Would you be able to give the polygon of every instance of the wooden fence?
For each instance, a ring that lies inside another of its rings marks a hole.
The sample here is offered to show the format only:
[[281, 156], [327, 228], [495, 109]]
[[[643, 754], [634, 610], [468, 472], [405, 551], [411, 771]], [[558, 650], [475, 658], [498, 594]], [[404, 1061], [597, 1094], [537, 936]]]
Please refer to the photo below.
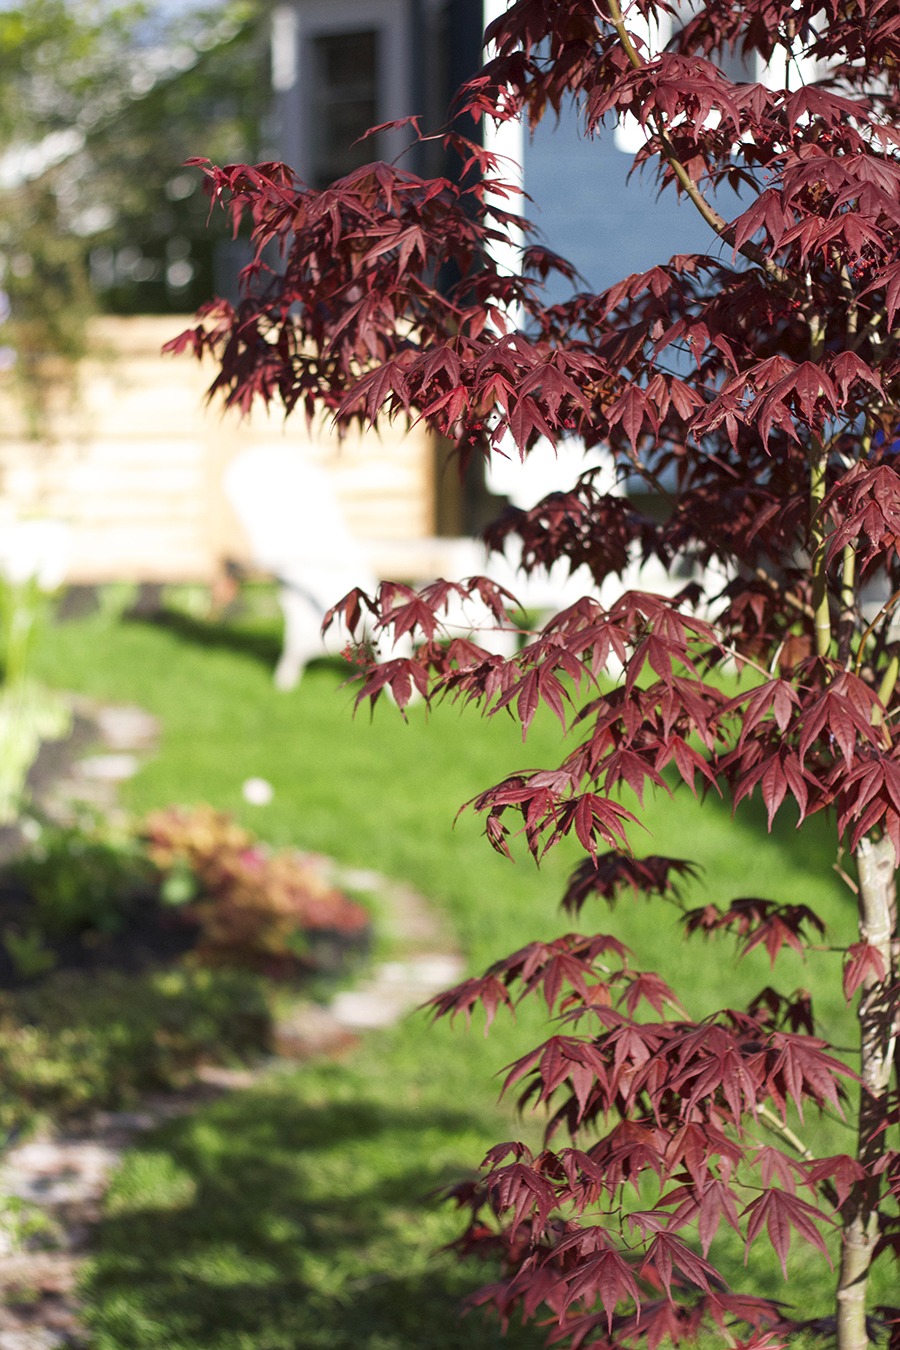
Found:
[[67, 580], [86, 584], [118, 580], [149, 582], [213, 581], [226, 557], [249, 562], [247, 542], [223, 490], [223, 475], [229, 462], [243, 449], [274, 444], [287, 447], [327, 471], [351, 532], [367, 542], [375, 570], [394, 571], [381, 562], [418, 554], [436, 531], [437, 510], [434, 444], [423, 432], [394, 427], [340, 441], [323, 425], [310, 434], [301, 415], [287, 422], [258, 410], [247, 421], [204, 405], [204, 395], [213, 370], [190, 359], [161, 356], [162, 344], [190, 323], [187, 318], [151, 317], [97, 320], [90, 331], [89, 354], [80, 365], [73, 388], [48, 386], [47, 407], [33, 436], [28, 429], [12, 376], [0, 389], [0, 521], [36, 517], [65, 521], [70, 542]]

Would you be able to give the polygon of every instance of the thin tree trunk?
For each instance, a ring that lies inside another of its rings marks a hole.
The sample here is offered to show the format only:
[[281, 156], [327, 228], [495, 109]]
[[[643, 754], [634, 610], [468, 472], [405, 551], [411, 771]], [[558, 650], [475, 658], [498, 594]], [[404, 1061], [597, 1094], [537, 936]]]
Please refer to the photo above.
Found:
[[880, 1178], [873, 1174], [873, 1167], [884, 1152], [887, 1096], [894, 1058], [895, 1020], [891, 1004], [893, 940], [896, 921], [896, 863], [893, 847], [888, 837], [875, 841], [865, 837], [857, 849], [860, 939], [878, 950], [884, 963], [885, 979], [868, 975], [861, 989], [858, 1012], [860, 1030], [861, 1076], [857, 1158], [867, 1175], [854, 1186], [842, 1210], [842, 1248], [837, 1294], [837, 1350], [865, 1350], [869, 1340], [866, 1315], [868, 1278], [879, 1233]]

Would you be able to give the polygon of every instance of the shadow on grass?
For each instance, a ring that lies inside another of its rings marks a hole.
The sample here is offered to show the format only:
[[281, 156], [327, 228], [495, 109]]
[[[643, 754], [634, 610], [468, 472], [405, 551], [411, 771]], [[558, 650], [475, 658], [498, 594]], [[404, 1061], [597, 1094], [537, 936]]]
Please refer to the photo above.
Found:
[[[151, 614], [131, 613], [124, 617], [124, 622], [153, 628], [165, 631], [184, 643], [204, 650], [221, 650], [250, 658], [273, 672], [282, 650], [280, 621], [274, 620], [252, 625], [238, 619], [202, 620], [175, 609], [162, 609]], [[329, 668], [346, 675], [350, 667], [341, 658], [324, 655], [310, 663], [313, 668]]]
[[[837, 879], [832, 867], [838, 856], [838, 836], [833, 812], [826, 810], [811, 815], [797, 828], [799, 809], [789, 795], [769, 827], [767, 810], [758, 789], [741, 801], [734, 813], [730, 794], [720, 795], [712, 789], [696, 801], [703, 814], [695, 818], [694, 827], [702, 832], [705, 819], [714, 816], [719, 821], [725, 818], [726, 828], [734, 831], [736, 841], [756, 838], [761, 862], [770, 850], [777, 849], [795, 870], [821, 876], [824, 872], [836, 890], [844, 890], [844, 884]], [[680, 802], [691, 803], [689, 791], [673, 768], [664, 771], [664, 778]], [[747, 871], [745, 895], [757, 894], [753, 887], [758, 885], [755, 869], [751, 866]], [[692, 861], [692, 839], [688, 834], [684, 840], [682, 856]], [[845, 851], [843, 858], [844, 866], [852, 871], [852, 860]], [[847, 903], [855, 914], [855, 903], [846, 889]], [[661, 817], [668, 801], [662, 797]], [[781, 899], [785, 898], [772, 895], [764, 898]]]
[[[451, 1231], [425, 1192], [462, 1174], [465, 1164], [430, 1159], [428, 1141], [472, 1131], [471, 1118], [450, 1110], [402, 1112], [373, 1099], [305, 1106], [291, 1092], [274, 1089], [238, 1095], [197, 1117], [169, 1125], [132, 1154], [111, 1198], [111, 1213], [101, 1228], [86, 1295], [98, 1350], [250, 1350], [413, 1350], [485, 1350], [498, 1344], [497, 1324], [475, 1312], [463, 1318], [460, 1301], [487, 1276], [434, 1251]], [[544, 1343], [538, 1335], [518, 1331], [505, 1344], [529, 1350]]]
[[[749, 801], [745, 799], [739, 806], [736, 818], [739, 827], [757, 835], [762, 840], [767, 839], [787, 856], [793, 867], [815, 874], [830, 872], [838, 851], [838, 840], [833, 813], [820, 812], [808, 818], [797, 829], [798, 807], [789, 799], [777, 814], [769, 832], [766, 807], [757, 792]], [[715, 798], [719, 811], [731, 813], [731, 803]], [[855, 914], [855, 904], [848, 889], [846, 900]], [[845, 864], [850, 866], [850, 860], [845, 857]]]

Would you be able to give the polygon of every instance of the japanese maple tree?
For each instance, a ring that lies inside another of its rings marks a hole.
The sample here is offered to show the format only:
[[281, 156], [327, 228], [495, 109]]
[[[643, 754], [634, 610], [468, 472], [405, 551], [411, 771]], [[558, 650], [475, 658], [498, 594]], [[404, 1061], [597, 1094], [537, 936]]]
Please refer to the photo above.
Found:
[[[539, 438], [578, 437], [668, 502], [663, 520], [642, 513], [637, 499], [605, 493], [591, 470], [529, 510], [509, 511], [489, 532], [494, 546], [516, 537], [526, 571], [566, 559], [601, 584], [635, 559], [695, 559], [701, 577], [672, 598], [630, 590], [606, 608], [590, 593], [532, 633], [512, 660], [441, 631], [450, 598], [477, 593], [504, 624], [518, 621], [514, 599], [486, 577], [350, 594], [335, 614], [352, 629], [414, 635], [417, 652], [367, 669], [359, 699], [457, 698], [529, 723], [545, 703], [570, 732], [562, 764], [512, 775], [476, 798], [492, 846], [506, 853], [513, 826], [535, 856], [570, 835], [585, 852], [562, 901], [569, 913], [634, 892], [677, 904], [686, 861], [634, 854], [635, 796], [678, 784], [739, 803], [759, 792], [771, 820], [791, 802], [800, 821], [824, 810], [854, 862], [847, 902], [859, 908], [843, 961], [844, 992], [858, 1007], [859, 1049], [840, 1053], [819, 1036], [808, 998], [767, 987], [749, 1004], [694, 1022], [659, 975], [640, 969], [614, 933], [574, 934], [527, 946], [437, 1000], [440, 1015], [497, 1009], [534, 994], [559, 1018], [554, 1034], [510, 1067], [507, 1084], [550, 1113], [544, 1151], [503, 1143], [456, 1198], [470, 1217], [460, 1248], [497, 1254], [504, 1274], [480, 1296], [502, 1313], [548, 1319], [550, 1344], [613, 1346], [692, 1338], [709, 1327], [730, 1344], [770, 1345], [802, 1325], [777, 1301], [731, 1287], [714, 1262], [720, 1235], [730, 1227], [746, 1247], [770, 1243], [784, 1269], [794, 1238], [827, 1257], [827, 1233], [840, 1230], [834, 1318], [823, 1329], [850, 1350], [883, 1333], [900, 1346], [900, 1307], [869, 1307], [872, 1263], [900, 1257], [900, 1095], [894, 1051], [900, 1010], [895, 872], [900, 851], [900, 630], [893, 615], [900, 599], [900, 127], [900, 13], [895, 0], [715, 0], [679, 9], [661, 0], [517, 0], [489, 29], [494, 55], [460, 93], [454, 122], [440, 135], [460, 172], [426, 180], [400, 165], [371, 164], [316, 192], [279, 164], [208, 169], [211, 192], [239, 220], [250, 214], [256, 251], [239, 308], [216, 302], [174, 346], [213, 352], [220, 365], [214, 388], [243, 409], [257, 396], [312, 415], [324, 405], [342, 427], [386, 416], [418, 418], [471, 454], [528, 453]], [[709, 252], [673, 257], [604, 291], [547, 303], [546, 277], [573, 271], [529, 236], [516, 274], [496, 263], [497, 246], [518, 229], [517, 205], [496, 158], [466, 134], [465, 118], [537, 121], [573, 99], [589, 134], [605, 134], [623, 114], [637, 119], [647, 138], [636, 163], [709, 225]], [[750, 897], [682, 913], [687, 936], [730, 930], [742, 949], [808, 949], [820, 941], [822, 920], [803, 905]], [[856, 1113], [856, 1144], [847, 1155], [816, 1157], [798, 1131], [809, 1108]], [[737, 56], [768, 65], [767, 83], [728, 78]], [[657, 17], [674, 18], [674, 36], [658, 51], [646, 38]]]

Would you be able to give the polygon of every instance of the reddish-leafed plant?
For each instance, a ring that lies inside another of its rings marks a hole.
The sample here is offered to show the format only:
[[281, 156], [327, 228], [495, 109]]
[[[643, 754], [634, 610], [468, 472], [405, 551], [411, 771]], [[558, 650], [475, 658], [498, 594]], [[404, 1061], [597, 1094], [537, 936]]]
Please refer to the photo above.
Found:
[[[564, 898], [569, 911], [628, 889], [669, 898], [686, 863], [632, 854], [621, 790], [683, 783], [742, 800], [759, 791], [771, 820], [790, 801], [802, 820], [825, 809], [854, 861], [859, 921], [844, 960], [844, 992], [857, 1001], [861, 1052], [842, 1057], [817, 1036], [808, 999], [765, 990], [748, 1006], [693, 1023], [659, 976], [638, 970], [616, 937], [571, 935], [526, 947], [436, 1001], [447, 1015], [539, 994], [562, 1019], [557, 1033], [510, 1069], [524, 1102], [549, 1105], [552, 1137], [538, 1156], [520, 1144], [494, 1149], [479, 1180], [457, 1194], [472, 1216], [462, 1246], [497, 1253], [505, 1275], [482, 1295], [504, 1315], [549, 1316], [552, 1344], [620, 1346], [692, 1338], [704, 1329], [760, 1346], [798, 1327], [772, 1299], [732, 1290], [710, 1259], [718, 1229], [731, 1227], [747, 1247], [769, 1242], [784, 1267], [793, 1235], [825, 1255], [828, 1225], [841, 1230], [833, 1333], [842, 1350], [857, 1350], [878, 1333], [900, 1342], [900, 1309], [867, 1307], [871, 1265], [900, 1255], [896, 860], [900, 853], [900, 634], [893, 621], [900, 590], [900, 330], [900, 14], [895, 0], [717, 0], [686, 6], [664, 51], [647, 46], [648, 18], [672, 12], [665, 0], [588, 0], [517, 0], [490, 29], [495, 55], [459, 95], [458, 117], [538, 120], [572, 98], [592, 135], [629, 113], [647, 134], [636, 160], [710, 226], [709, 253], [674, 257], [605, 291], [549, 305], [541, 296], [548, 273], [572, 274], [564, 262], [530, 241], [513, 276], [494, 259], [517, 223], [495, 158], [453, 126], [442, 137], [460, 172], [429, 181], [397, 165], [372, 164], [317, 192], [277, 164], [208, 169], [212, 194], [239, 220], [250, 215], [257, 252], [238, 309], [216, 303], [178, 343], [218, 358], [217, 390], [242, 409], [256, 397], [332, 413], [341, 427], [393, 415], [421, 419], [468, 456], [512, 445], [524, 458], [538, 438], [580, 437], [669, 503], [662, 521], [601, 487], [590, 471], [528, 511], [511, 511], [492, 529], [491, 543], [518, 537], [526, 571], [564, 558], [589, 569], [597, 588], [634, 558], [694, 558], [704, 578], [673, 599], [631, 591], [606, 608], [589, 594], [553, 618], [509, 661], [458, 638], [442, 642], [441, 618], [452, 596], [477, 592], [502, 622], [514, 621], [513, 600], [486, 578], [352, 594], [337, 608], [347, 625], [415, 636], [417, 654], [368, 669], [360, 699], [452, 696], [518, 717], [525, 731], [542, 702], [571, 730], [572, 748], [558, 767], [514, 774], [477, 798], [491, 844], [505, 853], [512, 819], [535, 855], [570, 835], [585, 851]], [[687, 933], [731, 929], [744, 948], [804, 948], [819, 937], [820, 919], [803, 906], [748, 899], [685, 914]], [[813, 1157], [791, 1126], [805, 1107], [838, 1108], [858, 1104], [852, 1153]], [[778, 86], [728, 78], [736, 54], [780, 70]], [[752, 677], [739, 686], [717, 672], [736, 660]], [[722, 216], [715, 189], [726, 186], [740, 201]]]

